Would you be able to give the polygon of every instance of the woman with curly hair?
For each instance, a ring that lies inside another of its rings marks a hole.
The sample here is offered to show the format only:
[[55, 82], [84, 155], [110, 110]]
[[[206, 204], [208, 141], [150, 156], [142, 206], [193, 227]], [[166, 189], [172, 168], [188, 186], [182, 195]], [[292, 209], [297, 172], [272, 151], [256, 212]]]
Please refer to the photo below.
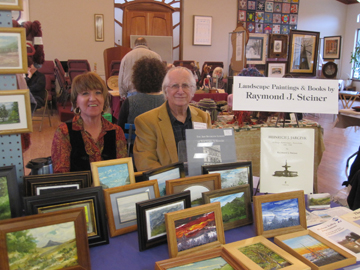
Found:
[[118, 119], [118, 124], [124, 131], [125, 123], [133, 124], [135, 117], [143, 113], [160, 106], [164, 103], [165, 99], [161, 89], [163, 80], [166, 73], [166, 69], [164, 63], [157, 59], [153, 58], [144, 57], [135, 62], [133, 69], [132, 82], [138, 93], [125, 99], [125, 100], [121, 106]]

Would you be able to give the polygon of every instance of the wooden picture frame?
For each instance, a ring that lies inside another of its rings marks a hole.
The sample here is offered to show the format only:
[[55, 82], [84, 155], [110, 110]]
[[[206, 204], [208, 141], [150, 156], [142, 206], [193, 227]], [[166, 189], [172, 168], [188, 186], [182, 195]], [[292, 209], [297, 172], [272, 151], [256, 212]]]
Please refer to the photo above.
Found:
[[0, 66], [0, 74], [10, 74], [27, 73], [28, 66], [27, 65], [26, 35], [26, 31], [25, 28], [20, 28], [0, 27], [0, 40], [2, 41], [0, 44], [0, 50], [3, 51], [5, 50], [2, 50], [11, 46], [11, 51], [7, 50], [6, 49], [7, 53], [2, 53], [2, 57], [6, 58], [10, 61], [1, 61]]
[[249, 64], [265, 64], [266, 62], [266, 58], [267, 52], [266, 48], [267, 44], [268, 36], [267, 34], [254, 33], [250, 33], [248, 42], [246, 45], [246, 59], [247, 59], [246, 63]]
[[290, 30], [289, 45], [290, 43], [288, 62], [287, 68], [288, 68], [287, 74], [288, 73], [292, 75], [307, 76], [316, 76], [317, 65], [318, 51], [319, 37], [320, 33], [318, 32], [303, 31], [297, 30]]
[[[27, 269], [43, 263], [51, 263], [53, 256], [57, 256], [57, 261], [60, 269], [79, 269], [90, 270], [91, 268], [88, 241], [86, 231], [86, 221], [83, 207], [44, 214], [16, 218], [8, 220], [4, 220], [0, 222], [0, 248], [3, 252], [0, 252], [0, 268], [4, 270], [14, 269], [19, 267]], [[16, 240], [21, 241], [26, 241], [23, 239], [30, 239], [29, 243], [27, 247], [22, 246], [21, 253], [31, 257], [32, 260], [12, 260], [11, 266], [9, 262], [17, 253], [16, 246], [20, 246]], [[46, 245], [51, 241], [58, 243], [62, 243], [58, 250], [46, 254], [41, 251], [46, 250]], [[33, 255], [29, 251], [32, 246], [36, 247], [40, 253], [44, 253], [40, 258]], [[30, 261], [33, 263], [31, 267], [25, 264]], [[62, 251], [66, 248], [69, 252]], [[17, 239], [21, 237], [23, 240]], [[30, 241], [34, 238], [34, 242]]]
[[283, 78], [286, 73], [286, 68], [287, 62], [280, 61], [272, 62], [268, 61], [270, 62], [267, 62], [267, 69], [266, 73], [267, 77], [272, 77]]
[[328, 37], [324, 37], [323, 52], [323, 59], [325, 60], [340, 59], [341, 49], [341, 36], [326, 36]]
[[270, 34], [269, 37], [268, 56], [268, 58], [282, 58], [286, 59], [287, 58], [288, 44], [288, 35], [284, 34]]
[[[6, 90], [0, 91], [0, 111], [4, 112], [4, 117], [0, 117], [0, 135], [6, 135], [22, 133], [31, 133], [33, 130], [31, 114], [30, 101], [30, 96], [28, 88], [23, 90]], [[24, 73], [23, 71], [18, 73]], [[1, 75], [1, 68], [0, 73]]]
[[160, 194], [160, 196], [165, 196], [166, 194], [166, 186], [165, 182], [168, 180], [183, 178], [185, 177], [185, 172], [184, 163], [182, 162], [178, 162], [169, 165], [160, 167], [155, 169], [143, 172], [143, 179], [146, 180], [152, 180], [156, 179], [158, 182]]
[[[214, 249], [197, 252], [195, 254], [191, 254], [187, 256], [182, 256], [164, 260], [163, 261], [159, 261], [155, 263], [155, 270], [163, 270], [172, 269], [176, 267], [182, 267], [185, 269], [189, 269], [191, 268], [196, 269], [200, 269], [200, 267], [207, 266], [206, 262], [213, 266], [218, 267], [219, 270], [221, 266], [223, 266], [225, 262], [229, 264], [233, 269], [240, 269], [240, 265], [235, 261], [235, 259], [226, 252], [223, 247], [215, 248]], [[197, 268], [197, 264], [202, 264], [200, 265]], [[223, 269], [228, 269], [227, 267]], [[219, 262], [218, 264], [215, 262]]]
[[303, 230], [307, 229], [304, 192], [303, 190], [288, 192], [254, 196], [254, 206], [256, 230], [256, 235], [262, 235], [265, 237], [273, 237], [279, 235]]
[[22, 11], [23, 9], [23, 1], [21, 0], [16, 0], [8, 1], [0, 0], [0, 10], [18, 10]]
[[23, 176], [25, 193], [24, 196], [31, 196], [40, 195], [48, 193], [60, 192], [60, 191], [76, 189], [86, 188], [91, 186], [91, 171], [81, 171], [77, 172], [59, 173], [54, 174], [36, 175]]
[[159, 191], [156, 179], [122, 186], [106, 189], [104, 191], [105, 206], [106, 210], [110, 233], [111, 238], [112, 237], [137, 230], [136, 203], [159, 197]]
[[[94, 186], [98, 186], [101, 185], [104, 189], [116, 187], [135, 183], [135, 180], [133, 162], [131, 156], [126, 158], [108, 160], [93, 162], [90, 163]], [[113, 173], [110, 175], [108, 174]]]
[[202, 175], [170, 180], [166, 181], [166, 194], [170, 194], [179, 193], [190, 189], [191, 197], [191, 201], [192, 207], [197, 206], [203, 204], [202, 196], [202, 192], [206, 192], [214, 190], [221, 189], [221, 179], [219, 173], [213, 173], [215, 174]]
[[0, 167], [0, 207], [3, 211], [0, 211], [0, 220], [8, 219], [22, 216], [22, 207], [20, 199], [19, 189], [16, 174], [16, 169], [15, 165], [11, 165], [13, 166], [8, 166]]
[[[289, 234], [274, 237], [275, 243], [283, 249], [309, 266], [313, 269], [317, 270], [334, 269], [338, 269], [356, 263], [356, 257], [347, 252], [343, 249], [326, 240], [326, 239], [309, 230], [305, 230]], [[312, 256], [305, 256], [310, 255]]]
[[[215, 248], [225, 244], [225, 239], [222, 218], [221, 214], [220, 203], [216, 202], [182, 210], [165, 214], [165, 218], [169, 255], [170, 258], [181, 256], [207, 249]], [[192, 243], [194, 246], [189, 247], [190, 243], [188, 241], [201, 236], [207, 235], [206, 239], [207, 243], [199, 245]], [[196, 236], [190, 236], [193, 231], [197, 231]], [[186, 241], [184, 248], [182, 246], [182, 242]], [[186, 234], [188, 237], [181, 237]]]
[[252, 214], [250, 185], [246, 184], [246, 185], [237, 186], [223, 189], [206, 192], [202, 193], [204, 204], [211, 203], [219, 201], [221, 204], [221, 208], [224, 230], [224, 231], [232, 229], [238, 227], [247, 225], [253, 223], [253, 218]]
[[193, 45], [206, 45], [210, 46], [211, 45], [212, 33], [212, 17], [210, 16], [200, 16], [194, 15], [193, 18]]
[[102, 14], [94, 14], [94, 21], [95, 37], [95, 41], [98, 42], [103, 42], [104, 40], [104, 15]]
[[[161, 244], [166, 243], [167, 239], [166, 235], [165, 216], [164, 214], [167, 213], [185, 209], [191, 207], [190, 195], [190, 191], [187, 191], [176, 194], [167, 195], [159, 198], [151, 199], [147, 201], [136, 203], [137, 223], [138, 236], [139, 248], [139, 252]], [[152, 227], [153, 223], [156, 223], [156, 226]], [[156, 222], [153, 219], [156, 218]]]
[[105, 215], [105, 210], [104, 197], [102, 187], [90, 187], [81, 189], [36, 196], [26, 197], [24, 199], [25, 214], [30, 215], [41, 214], [49, 212], [62, 211], [60, 210], [80, 207], [86, 209], [85, 213], [86, 217], [88, 242], [90, 247], [101, 245], [110, 243], [109, 242], [108, 230]]
[[[243, 240], [227, 244], [223, 246], [226, 252], [231, 256], [245, 269], [249, 269], [260, 270], [266, 267], [270, 268], [271, 264], [273, 263], [282, 265], [281, 269], [287, 270], [291, 270], [310, 269], [308, 266], [276, 245], [269, 240], [262, 236], [255, 236], [257, 237], [250, 238]], [[262, 252], [266, 252], [266, 257], [261, 257]], [[252, 250], [256, 250], [256, 252], [252, 252]], [[257, 264], [255, 260], [259, 262]], [[266, 260], [268, 258], [272, 258], [270, 259]]]

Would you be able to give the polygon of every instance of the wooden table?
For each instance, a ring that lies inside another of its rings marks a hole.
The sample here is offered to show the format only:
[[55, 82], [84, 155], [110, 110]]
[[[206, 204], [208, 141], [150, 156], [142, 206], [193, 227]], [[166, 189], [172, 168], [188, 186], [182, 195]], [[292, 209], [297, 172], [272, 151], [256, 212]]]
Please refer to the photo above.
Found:
[[340, 109], [334, 126], [340, 128], [346, 128], [351, 126], [355, 126], [356, 127], [360, 126], [360, 112], [356, 112], [355, 110], [351, 109]]
[[195, 94], [192, 100], [198, 102], [202, 99], [205, 98], [210, 98], [214, 100], [215, 102], [218, 101], [227, 101], [228, 94], [226, 93], [198, 93], [200, 94]]
[[355, 91], [339, 91], [339, 96], [342, 103], [344, 109], [351, 109], [351, 107], [356, 99], [359, 97], [360, 97], [360, 93]]

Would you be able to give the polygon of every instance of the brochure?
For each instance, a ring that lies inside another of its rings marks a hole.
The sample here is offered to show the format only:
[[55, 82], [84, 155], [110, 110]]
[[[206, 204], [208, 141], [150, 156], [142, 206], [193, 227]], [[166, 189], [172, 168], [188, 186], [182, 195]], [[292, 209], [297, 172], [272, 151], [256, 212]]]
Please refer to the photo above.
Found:
[[343, 219], [347, 221], [352, 224], [360, 227], [360, 209], [356, 209], [358, 210], [352, 211], [344, 215], [340, 216]]

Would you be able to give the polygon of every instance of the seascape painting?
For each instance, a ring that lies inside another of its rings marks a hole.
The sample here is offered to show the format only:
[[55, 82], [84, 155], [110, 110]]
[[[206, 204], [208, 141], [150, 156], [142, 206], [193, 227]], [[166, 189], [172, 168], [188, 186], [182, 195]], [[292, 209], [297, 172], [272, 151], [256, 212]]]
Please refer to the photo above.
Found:
[[210, 191], [207, 187], [199, 185], [193, 185], [195, 186], [191, 186], [183, 190], [184, 191], [190, 190], [191, 203], [191, 207], [199, 206], [199, 205], [203, 204], [202, 193]]
[[261, 205], [263, 221], [263, 225], [264, 231], [272, 230], [282, 228], [290, 227], [300, 225], [300, 219], [298, 199], [292, 199], [262, 203]]
[[360, 235], [357, 234], [347, 229], [346, 229], [335, 235], [331, 235], [330, 238], [331, 239], [339, 244], [344, 247], [344, 248], [349, 250], [354, 253], [360, 253]]
[[184, 202], [185, 201], [180, 201], [173, 203], [159, 207], [150, 209], [145, 211], [146, 218], [147, 238], [149, 240], [159, 237], [163, 235], [166, 235], [165, 216], [164, 214], [185, 209]]
[[130, 184], [130, 179], [129, 175], [128, 164], [126, 163], [122, 163], [124, 164], [120, 164], [108, 166], [98, 167], [99, 180], [101, 185], [104, 189], [121, 186], [125, 185]]
[[6, 242], [9, 261], [9, 270], [28, 269], [51, 270], [67, 268], [69, 267], [78, 265], [77, 248], [75, 230], [75, 225], [73, 221], [41, 227], [20, 231], [12, 232], [6, 234]]
[[215, 213], [213, 212], [203, 214], [178, 220], [175, 221], [175, 227], [177, 244], [178, 252], [206, 244], [217, 241], [217, 235], [215, 217]]
[[19, 33], [0, 33], [0, 69], [11, 69], [20, 68], [22, 67], [21, 46], [21, 37]]
[[237, 186], [247, 184], [249, 184], [249, 173], [250, 168], [248, 167], [238, 167], [240, 168], [229, 169], [227, 170], [211, 171], [208, 173], [220, 173], [221, 177], [221, 188], [225, 188]]
[[188, 269], [195, 270], [233, 270], [234, 268], [229, 265], [222, 257], [216, 257], [214, 258], [213, 258], [201, 261], [195, 262], [181, 266], [176, 267], [168, 268], [168, 270], [190, 270]]
[[301, 236], [285, 240], [283, 242], [305, 258], [313, 263], [319, 267], [346, 259], [345, 257], [329, 247], [309, 235]]
[[10, 198], [9, 198], [7, 181], [7, 177], [3, 177], [0, 177], [0, 220], [8, 219], [11, 218]]
[[258, 243], [247, 246], [237, 249], [249, 258], [264, 270], [271, 270], [280, 269], [291, 265], [291, 264], [279, 255], [261, 243]]
[[176, 179], [180, 178], [180, 172], [179, 168], [174, 168], [174, 169], [159, 173], [155, 175], [149, 177], [149, 180], [152, 180], [157, 179], [160, 193], [160, 196], [165, 196], [166, 194], [166, 181], [169, 180]]
[[129, 221], [136, 220], [136, 203], [150, 199], [149, 190], [145, 191], [147, 192], [143, 192], [131, 195], [116, 198], [117, 208], [119, 212], [120, 223], [128, 222]]
[[16, 124], [20, 123], [19, 109], [18, 102], [14, 101], [15, 102], [0, 102], [0, 125], [9, 124]]
[[235, 221], [243, 219], [247, 217], [246, 212], [245, 194], [244, 192], [240, 192], [238, 193], [230, 194], [223, 196], [212, 198], [210, 198], [210, 203], [216, 202], [220, 202], [223, 222], [224, 224], [227, 223], [235, 222]]

